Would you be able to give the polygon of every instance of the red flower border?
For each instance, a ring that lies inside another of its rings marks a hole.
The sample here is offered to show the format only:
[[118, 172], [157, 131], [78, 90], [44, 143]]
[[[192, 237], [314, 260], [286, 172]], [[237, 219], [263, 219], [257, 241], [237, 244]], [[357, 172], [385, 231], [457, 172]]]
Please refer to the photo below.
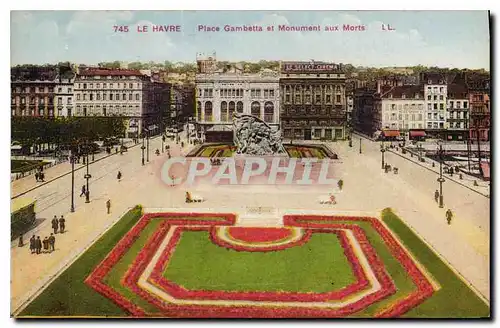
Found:
[[[163, 276], [164, 271], [177, 244], [170, 242], [156, 264], [149, 278], [151, 282], [162, 289], [167, 293], [178, 299], [219, 300], [237, 300], [260, 301], [302, 302], [326, 302], [332, 300], [339, 300], [357, 292], [361, 291], [370, 284], [350, 244], [344, 231], [328, 230], [323, 230], [319, 232], [335, 233], [338, 237], [341, 244], [344, 249], [344, 253], [348, 260], [352, 268], [356, 281], [349, 285], [340, 289], [328, 292], [320, 293], [286, 292], [268, 292], [246, 291], [245, 292], [227, 291], [189, 290], [182, 287], [171, 281]], [[180, 240], [181, 233], [186, 230], [210, 230], [203, 227], [177, 227], [173, 237], [176, 242]], [[210, 233], [214, 234], [214, 229], [212, 228]]]
[[237, 251], [254, 252], [265, 252], [278, 251], [297, 246], [301, 246], [308, 242], [312, 234], [310, 230], [304, 228], [304, 232], [301, 238], [295, 241], [278, 245], [274, 245], [254, 247], [242, 245], [231, 243], [223, 239], [218, 236], [218, 227], [213, 227], [210, 231], [210, 238], [213, 243], [217, 245], [225, 248], [232, 249]]
[[288, 228], [274, 227], [227, 227], [227, 233], [230, 238], [244, 243], [248, 243], [260, 245], [265, 245], [274, 243], [283, 242], [293, 237], [293, 233], [292, 229]]
[[434, 293], [434, 288], [427, 278], [420, 269], [392, 235], [378, 219], [369, 217], [358, 217], [344, 216], [340, 217], [307, 215], [288, 215], [284, 216], [284, 225], [304, 227], [302, 226], [313, 227], [327, 227], [333, 225], [330, 223], [316, 223], [310, 222], [305, 225], [302, 221], [314, 220], [317, 221], [354, 221], [369, 222], [378, 233], [395, 258], [401, 263], [414, 283], [417, 287], [417, 291], [413, 292], [401, 300], [397, 301], [387, 308], [378, 312], [375, 316], [379, 318], [387, 318], [400, 316], [416, 306], [420, 304]]
[[[392, 281], [386, 272], [382, 262], [368, 241], [362, 228], [355, 225], [339, 224], [333, 224], [327, 222], [348, 220], [353, 221], [369, 222], [379, 234], [393, 254], [407, 271], [413, 281], [417, 286], [417, 291], [377, 313], [375, 317], [393, 317], [402, 315], [412, 308], [418, 305], [433, 294], [434, 290], [431, 284], [411, 258], [401, 247], [397, 241], [378, 220], [374, 218], [303, 215], [288, 215], [284, 217], [284, 225], [311, 228], [344, 228], [352, 230], [361, 246], [381, 284], [386, 287], [344, 308], [338, 309], [328, 309], [293, 307], [223, 306], [174, 305], [157, 298], [137, 286], [137, 280], [145, 268], [170, 227], [170, 224], [179, 225], [200, 225], [204, 226], [233, 225], [235, 221], [235, 214], [203, 213], [150, 213], [145, 215], [126, 235], [94, 270], [85, 281], [85, 283], [129, 312], [135, 317], [143, 317], [148, 315], [145, 311], [102, 282], [104, 277], [126, 252], [152, 218], [163, 217], [169, 219], [164, 222], [147, 243], [148, 247], [143, 248], [124, 278], [123, 282], [136, 293], [162, 310], [162, 314], [171, 317], [222, 318], [290, 318], [307, 317], [311, 318], [344, 316], [363, 309], [370, 304], [395, 293], [396, 289]], [[223, 217], [225, 221], [213, 220], [181, 220], [181, 216], [196, 217]], [[320, 220], [326, 223], [306, 222], [310, 220]]]

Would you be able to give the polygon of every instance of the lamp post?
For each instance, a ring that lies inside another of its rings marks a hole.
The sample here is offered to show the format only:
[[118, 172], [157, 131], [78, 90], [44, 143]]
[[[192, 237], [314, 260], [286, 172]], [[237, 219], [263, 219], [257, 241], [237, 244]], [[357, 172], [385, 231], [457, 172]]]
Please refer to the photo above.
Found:
[[380, 148], [381, 153], [382, 163], [381, 168], [384, 169], [385, 169], [385, 160], [384, 155], [385, 151], [386, 151], [383, 142], [381, 145], [381, 150]]
[[147, 162], [149, 162], [149, 131], [148, 129], [146, 133], [147, 147], [147, 152], [146, 154], [147, 158]]
[[164, 143], [166, 139], [165, 135], [163, 135], [162, 138], [162, 154], [164, 151]]
[[362, 154], [362, 140], [360, 137], [359, 151], [360, 154]]
[[73, 149], [71, 152], [70, 158], [72, 169], [72, 175], [71, 184], [72, 182], [71, 189], [71, 203], [70, 212], [75, 212], [74, 199], [74, 166], [76, 158], [76, 157], [73, 153]]
[[89, 203], [90, 202], [89, 198], [90, 194], [89, 187], [89, 180], [91, 177], [91, 175], [89, 173], [89, 155], [88, 150], [86, 156], [87, 156], [86, 173], [84, 176], [84, 177], [86, 180], [86, 191], [85, 195], [86, 199], [85, 203]]
[[439, 183], [440, 190], [439, 193], [439, 208], [443, 208], [444, 207], [443, 200], [443, 192], [442, 185], [445, 180], [443, 177], [442, 171], [443, 153], [442, 145], [443, 144], [439, 143], [439, 150], [438, 150], [440, 162], [440, 175], [438, 179], [437, 180]]
[[142, 144], [141, 148], [142, 154], [142, 165], [145, 165], [145, 161], [144, 154], [145, 148], [146, 148], [144, 144], [144, 140], [145, 136], [143, 132], [142, 134]]

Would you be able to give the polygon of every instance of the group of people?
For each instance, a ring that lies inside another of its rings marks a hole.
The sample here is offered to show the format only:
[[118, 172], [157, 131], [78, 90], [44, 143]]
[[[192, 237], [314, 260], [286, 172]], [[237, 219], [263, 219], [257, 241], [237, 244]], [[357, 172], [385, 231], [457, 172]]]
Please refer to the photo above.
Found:
[[[51, 253], [51, 252], [55, 250], [55, 238], [53, 234], [52, 232], [49, 237], [45, 237], [42, 242], [39, 235], [36, 238], [34, 234], [30, 239], [30, 248], [31, 254]], [[43, 246], [43, 251], [42, 249]]]
[[55, 214], [51, 222], [54, 235], [55, 234], [60, 233], [64, 233], [65, 231], [65, 219], [63, 215], [58, 219], [56, 215]]
[[221, 164], [221, 159], [217, 158], [211, 158], [210, 161], [212, 166], [216, 166], [214, 165], [220, 166]]
[[36, 183], [37, 182], [46, 182], [44, 181], [45, 175], [43, 171], [43, 169], [41, 166], [38, 171], [35, 174]]

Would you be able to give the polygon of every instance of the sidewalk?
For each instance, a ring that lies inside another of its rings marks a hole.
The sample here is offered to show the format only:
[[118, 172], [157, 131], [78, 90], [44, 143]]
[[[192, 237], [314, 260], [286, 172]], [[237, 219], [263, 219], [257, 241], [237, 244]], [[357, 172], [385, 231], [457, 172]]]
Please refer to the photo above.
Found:
[[[46, 184], [54, 181], [66, 175], [71, 173], [72, 166], [68, 160], [59, 164], [46, 169], [44, 171], [46, 178], [46, 182], [37, 182], [34, 175], [30, 175], [20, 179], [11, 182], [11, 199], [16, 198], [30, 191]], [[99, 161], [117, 154], [112, 152], [109, 156], [106, 152], [102, 152], [94, 155], [95, 160], [90, 162], [89, 166]], [[84, 168], [86, 164], [84, 165], [82, 159], [79, 164], [75, 164], [75, 171]], [[140, 143], [136, 145], [133, 144], [128, 147], [131, 148], [141, 144]], [[132, 143], [129, 140], [128, 143]], [[124, 145], [128, 145], [125, 142]]]

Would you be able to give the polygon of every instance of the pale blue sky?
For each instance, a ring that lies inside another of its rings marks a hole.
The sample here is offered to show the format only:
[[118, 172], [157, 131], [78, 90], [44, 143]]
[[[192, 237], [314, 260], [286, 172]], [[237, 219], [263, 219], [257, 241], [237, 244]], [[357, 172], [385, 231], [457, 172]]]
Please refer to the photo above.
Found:
[[[431, 66], [490, 69], [488, 15], [485, 11], [164, 11], [15, 11], [11, 15], [11, 64], [31, 63], [36, 64], [64, 61], [93, 64], [102, 61], [161, 61], [168, 60], [173, 61], [194, 62], [197, 52], [210, 53], [215, 51], [219, 60], [306, 60], [313, 59], [367, 66], [404, 66], [420, 64]], [[292, 25], [339, 25], [341, 30], [343, 24], [364, 25], [367, 31], [361, 32], [197, 32], [197, 25], [223, 26], [228, 25], [259, 25], [263, 26], [283, 24]], [[137, 25], [164, 24], [181, 24], [182, 33], [136, 33]], [[113, 25], [128, 25], [129, 33], [114, 33]], [[381, 24], [390, 24], [396, 31], [382, 31]]]

